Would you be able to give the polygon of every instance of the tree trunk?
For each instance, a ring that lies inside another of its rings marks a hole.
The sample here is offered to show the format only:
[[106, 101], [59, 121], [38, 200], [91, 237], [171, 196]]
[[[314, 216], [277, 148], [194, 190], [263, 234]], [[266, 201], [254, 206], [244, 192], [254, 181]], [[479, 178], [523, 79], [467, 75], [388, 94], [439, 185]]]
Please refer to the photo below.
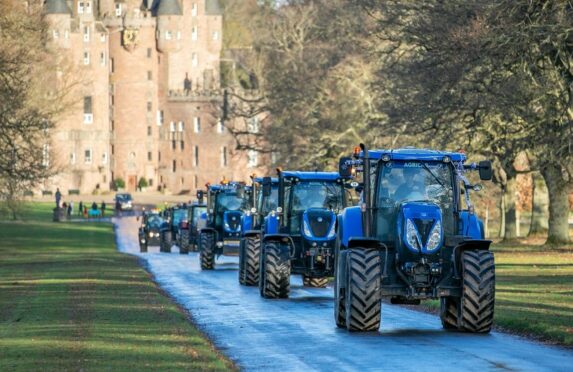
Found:
[[548, 230], [548, 218], [549, 212], [548, 208], [549, 202], [549, 198], [546, 185], [542, 175], [536, 172], [532, 173], [533, 188], [532, 207], [532, 212], [530, 225], [529, 236], [545, 235]]
[[516, 207], [516, 199], [515, 195], [517, 186], [516, 176], [508, 177], [506, 183], [503, 189], [504, 209], [504, 218], [505, 224], [503, 239], [508, 240], [517, 239], [517, 230]]
[[568, 187], [566, 180], [563, 178], [563, 174], [559, 164], [550, 163], [541, 168], [541, 172], [546, 183], [549, 195], [549, 209], [548, 232], [548, 237], [546, 243], [554, 245], [561, 244], [566, 244], [570, 242], [568, 218], [569, 216]]

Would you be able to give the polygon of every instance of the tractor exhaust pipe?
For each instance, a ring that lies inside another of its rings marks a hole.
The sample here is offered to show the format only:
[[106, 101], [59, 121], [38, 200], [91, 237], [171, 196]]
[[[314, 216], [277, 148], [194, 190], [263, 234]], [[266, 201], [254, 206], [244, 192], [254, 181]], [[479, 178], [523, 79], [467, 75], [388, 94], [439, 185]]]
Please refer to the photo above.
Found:
[[368, 150], [365, 144], [361, 143], [360, 147], [364, 155], [363, 174], [363, 200], [361, 208], [363, 215], [363, 231], [366, 238], [371, 238], [372, 214], [371, 192], [370, 169], [370, 160]]

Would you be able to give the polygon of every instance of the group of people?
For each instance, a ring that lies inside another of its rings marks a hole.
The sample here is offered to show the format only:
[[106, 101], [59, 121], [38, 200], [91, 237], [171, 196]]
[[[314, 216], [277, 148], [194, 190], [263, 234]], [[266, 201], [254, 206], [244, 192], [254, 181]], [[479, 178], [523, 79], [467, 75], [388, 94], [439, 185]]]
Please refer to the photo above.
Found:
[[[94, 201], [89, 209], [87, 204], [84, 205], [82, 201], [80, 201], [78, 207], [78, 211], [77, 215], [87, 218], [91, 216], [98, 215], [101, 217], [105, 216], [106, 209], [107, 207], [105, 201], [102, 201], [100, 206]], [[74, 209], [74, 205], [73, 201], [68, 202], [70, 203], [64, 202], [62, 204], [62, 196], [59, 187], [55, 194], [56, 203], [56, 207], [65, 209], [67, 214], [68, 218], [72, 216]]]

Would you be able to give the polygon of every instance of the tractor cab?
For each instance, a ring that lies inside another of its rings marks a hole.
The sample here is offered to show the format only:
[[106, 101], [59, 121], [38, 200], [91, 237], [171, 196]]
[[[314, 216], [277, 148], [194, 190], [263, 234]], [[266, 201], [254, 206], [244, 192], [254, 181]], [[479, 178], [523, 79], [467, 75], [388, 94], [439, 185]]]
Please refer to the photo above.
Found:
[[244, 213], [250, 209], [249, 191], [244, 183], [233, 182], [229, 182], [218, 185], [209, 185], [207, 192], [207, 216], [206, 226], [200, 230], [200, 241], [201, 263], [202, 269], [213, 269], [215, 256], [226, 255], [238, 255], [239, 243], [241, 236], [241, 220]]
[[[333, 275], [336, 233], [336, 216], [348, 203], [346, 190], [350, 177], [342, 177], [336, 172], [301, 172], [279, 171], [278, 206], [264, 221], [261, 276], [259, 282], [262, 296], [268, 298], [287, 297], [289, 292], [288, 277], [292, 273], [302, 275], [304, 285], [323, 288], [327, 283], [327, 278]], [[273, 273], [279, 263], [283, 266], [285, 258], [288, 262], [288, 274], [279, 278], [280, 283], [275, 283], [277, 276]], [[281, 259], [274, 259], [277, 254]]]
[[197, 201], [191, 203], [188, 207], [187, 213], [187, 217], [189, 228], [188, 244], [191, 250], [196, 251], [198, 248], [198, 241], [199, 233], [202, 229], [206, 227], [206, 222], [207, 206], [204, 199], [204, 190], [197, 190]]
[[[490, 241], [484, 239], [483, 223], [476, 216], [470, 200], [470, 192], [480, 190], [482, 185], [472, 185], [465, 176], [468, 171], [479, 170], [481, 180], [491, 180], [491, 165], [489, 161], [467, 164], [465, 153], [409, 148], [369, 151], [363, 145], [356, 150], [353, 158], [341, 158], [339, 171], [343, 174], [362, 173], [360, 206], [344, 209], [338, 218], [337, 262], [335, 276], [335, 318], [337, 325], [355, 331], [376, 330], [380, 324], [380, 297], [389, 297], [393, 304], [419, 304], [422, 299], [440, 299], [442, 304], [442, 322], [445, 328], [479, 332], [489, 332], [493, 316], [494, 270], [493, 255], [489, 250]], [[468, 310], [466, 299], [477, 298], [483, 303], [472, 321], [464, 316]], [[375, 284], [362, 289], [366, 271]], [[469, 277], [477, 286], [468, 286]]]

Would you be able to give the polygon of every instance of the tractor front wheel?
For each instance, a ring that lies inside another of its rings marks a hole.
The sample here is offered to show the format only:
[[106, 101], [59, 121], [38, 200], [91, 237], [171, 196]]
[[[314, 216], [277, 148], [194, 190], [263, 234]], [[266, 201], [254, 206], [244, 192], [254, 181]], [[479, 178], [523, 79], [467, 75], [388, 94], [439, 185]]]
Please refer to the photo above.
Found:
[[162, 231], [160, 237], [160, 252], [169, 253], [171, 253], [171, 244], [170, 233], [167, 231]]
[[179, 242], [180, 254], [188, 254], [189, 252], [189, 230], [182, 230], [180, 234], [179, 235]]
[[467, 250], [461, 255], [462, 263], [462, 276], [463, 280], [462, 295], [460, 302], [460, 317], [458, 324], [460, 330], [475, 333], [488, 333], [492, 329], [494, 314], [495, 290], [495, 270], [494, 255], [490, 251], [480, 250]]
[[346, 258], [346, 279], [345, 304], [346, 328], [350, 331], [365, 332], [378, 330], [381, 322], [381, 302], [380, 295], [381, 273], [381, 258], [378, 250], [357, 248], [359, 249], [349, 249]]
[[282, 245], [274, 242], [264, 244], [263, 248], [262, 257], [263, 265], [261, 273], [260, 284], [261, 295], [265, 298], [273, 299], [280, 298], [288, 298], [290, 290], [290, 271], [291, 271], [288, 247]]
[[215, 246], [214, 235], [210, 233], [201, 233], [200, 236], [200, 254], [201, 270], [213, 270], [214, 266], [215, 250]]
[[251, 286], [255, 286], [259, 284], [260, 266], [261, 242], [259, 234], [254, 236], [245, 237], [244, 242], [243, 269], [244, 271], [244, 285]]

